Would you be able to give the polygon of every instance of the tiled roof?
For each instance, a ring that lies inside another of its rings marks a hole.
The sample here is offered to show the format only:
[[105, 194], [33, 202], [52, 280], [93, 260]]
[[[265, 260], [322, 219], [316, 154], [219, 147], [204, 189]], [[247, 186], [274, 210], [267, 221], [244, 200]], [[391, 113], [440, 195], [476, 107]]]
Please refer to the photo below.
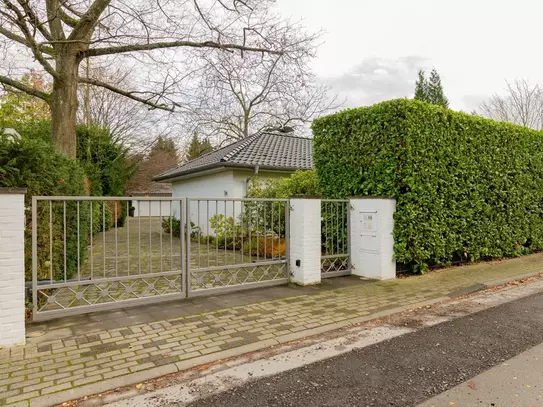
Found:
[[171, 183], [155, 182], [151, 182], [148, 188], [144, 190], [140, 189], [129, 190], [128, 193], [131, 195], [143, 195], [152, 194], [163, 195], [172, 193], [172, 188]]
[[190, 161], [179, 167], [169, 170], [154, 179], [161, 181], [218, 167], [242, 167], [253, 168], [258, 165], [260, 169], [289, 170], [299, 169], [308, 170], [313, 168], [312, 145], [312, 140], [308, 138], [295, 137], [287, 134], [275, 133], [262, 133], [244, 139]]

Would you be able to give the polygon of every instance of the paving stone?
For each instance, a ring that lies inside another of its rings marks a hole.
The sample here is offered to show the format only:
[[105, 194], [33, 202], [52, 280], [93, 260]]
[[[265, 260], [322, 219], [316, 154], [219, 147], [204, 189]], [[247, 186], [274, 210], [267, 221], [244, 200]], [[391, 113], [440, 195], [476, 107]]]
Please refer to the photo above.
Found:
[[46, 344], [48, 345], [39, 345], [38, 348], [37, 347], [39, 353], [43, 353], [45, 352], [52, 351], [52, 345], [50, 344]]
[[62, 384], [56, 385], [42, 390], [42, 395], [44, 395], [49, 394], [68, 389], [72, 387], [71, 383], [64, 383]]
[[157, 349], [159, 345], [164, 345], [166, 344], [166, 340], [161, 340], [157, 341], [152, 341], [143, 345], [143, 347], [144, 349], [156, 347]]
[[111, 372], [104, 374], [104, 379], [108, 379], [119, 376], [129, 374], [130, 372], [126, 367], [125, 369], [121, 369], [115, 370]]
[[75, 387], [90, 383], [96, 382], [101, 380], [104, 378], [100, 375], [96, 375], [94, 376], [86, 377], [81, 379], [75, 380], [73, 383]]
[[23, 391], [24, 393], [28, 393], [32, 391], [39, 390], [50, 387], [54, 387], [54, 382], [50, 380], [46, 381], [48, 382], [44, 382], [28, 386], [24, 385]]
[[16, 390], [11, 390], [4, 392], [1, 394], [0, 395], [0, 401], [2, 401], [4, 399], [18, 395], [22, 393], [22, 389], [14, 389]]
[[29, 380], [28, 379], [24, 380], [21, 380], [21, 379], [17, 382], [10, 385], [8, 389], [13, 390], [21, 388], [27, 386], [38, 384], [41, 382], [41, 378], [35, 378], [37, 379], [33, 379]]
[[33, 398], [39, 396], [39, 392], [37, 391], [32, 391], [34, 392], [25, 393], [15, 396], [6, 398], [6, 404], [9, 404], [21, 401], [22, 400]]

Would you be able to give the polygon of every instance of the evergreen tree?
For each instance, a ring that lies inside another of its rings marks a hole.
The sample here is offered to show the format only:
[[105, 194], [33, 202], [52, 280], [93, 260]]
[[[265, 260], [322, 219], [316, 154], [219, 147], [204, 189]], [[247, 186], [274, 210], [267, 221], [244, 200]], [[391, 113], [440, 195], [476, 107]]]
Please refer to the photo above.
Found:
[[418, 74], [418, 79], [415, 86], [415, 95], [414, 100], [428, 101], [427, 94], [427, 82], [425, 76], [424, 70], [420, 70]]
[[149, 155], [150, 156], [154, 155], [158, 153], [165, 153], [171, 156], [177, 161], [179, 157], [176, 146], [173, 140], [165, 137], [159, 136], [151, 148]]
[[427, 91], [429, 98], [429, 102], [433, 104], [448, 108], [449, 102], [444, 93], [440, 77], [437, 70], [433, 69], [431, 73], [429, 78]]
[[415, 99], [448, 108], [449, 102], [444, 93], [440, 77], [437, 70], [433, 69], [430, 74], [430, 78], [426, 79], [424, 71], [419, 71], [418, 78], [415, 88]]
[[186, 155], [186, 160], [188, 161], [192, 160], [212, 151], [214, 150], [209, 140], [205, 138], [201, 140], [196, 133], [193, 136]]

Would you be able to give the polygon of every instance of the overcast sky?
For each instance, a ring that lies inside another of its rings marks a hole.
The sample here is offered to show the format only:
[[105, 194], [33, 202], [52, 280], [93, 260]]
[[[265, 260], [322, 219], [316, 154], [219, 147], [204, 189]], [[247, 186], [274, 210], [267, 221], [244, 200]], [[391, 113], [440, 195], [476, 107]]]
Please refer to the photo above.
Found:
[[543, 58], [540, 44], [543, 37], [540, 29], [543, 16], [543, 2], [539, 0], [457, 0], [453, 1], [433, 0], [279, 0], [278, 7], [285, 16], [304, 19], [305, 25], [312, 31], [324, 29], [326, 34], [313, 68], [323, 81], [330, 84], [339, 95], [347, 98], [347, 106], [365, 105], [396, 97], [412, 97], [418, 69], [430, 70], [435, 67], [440, 73], [446, 94], [453, 109], [470, 111], [477, 108], [481, 101], [496, 92], [502, 92], [506, 80], [524, 78], [534, 82], [543, 82]]

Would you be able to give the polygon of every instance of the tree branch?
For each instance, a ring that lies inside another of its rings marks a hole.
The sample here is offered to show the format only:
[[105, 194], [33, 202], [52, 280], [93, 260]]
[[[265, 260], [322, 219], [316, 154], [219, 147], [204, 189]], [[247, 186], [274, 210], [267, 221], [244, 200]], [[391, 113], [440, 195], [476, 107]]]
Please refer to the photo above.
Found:
[[[1, 26], [0, 27], [0, 34], [5, 36], [5, 37], [21, 44], [27, 47], [30, 47], [30, 45], [26, 40], [26, 39], [8, 30]], [[39, 47], [40, 51], [41, 51], [49, 55], [53, 55], [53, 51], [51, 47], [47, 47], [45, 46], [40, 44]]]
[[0, 75], [0, 83], [4, 84], [41, 99], [49, 103], [50, 101], [50, 94], [46, 93], [33, 88], [23, 83], [9, 78], [2, 75]]
[[8, 38], [25, 46], [29, 47], [29, 43], [22, 37], [8, 30], [1, 26], [0, 27], [0, 34], [1, 34]]
[[66, 38], [63, 30], [59, 12], [60, 8], [59, 0], [46, 0], [46, 8], [49, 25], [52, 36], [52, 38], [57, 40]]
[[90, 49], [81, 53], [83, 57], [91, 57], [139, 51], [146, 51], [158, 49], [181, 47], [206, 48], [212, 48], [224, 50], [238, 50], [254, 52], [260, 52], [278, 55], [282, 55], [283, 51], [277, 51], [264, 48], [253, 47], [249, 47], [237, 44], [223, 44], [211, 41], [202, 42], [180, 41], [175, 41], [171, 42], [161, 42], [145, 44], [123, 45], [125, 46], [98, 48]]
[[87, 78], [79, 77], [78, 80], [81, 83], [89, 84], [95, 86], [101, 87], [107, 89], [112, 92], [116, 93], [146, 105], [154, 109], [158, 109], [173, 112], [175, 108], [161, 104], [153, 102], [150, 100], [142, 98], [137, 96], [132, 92], [125, 91], [109, 84], [92, 78]]
[[26, 23], [25, 17], [19, 9], [13, 4], [7, 0], [4, 0], [4, 4], [18, 17], [16, 19], [12, 18], [13, 23], [17, 25], [25, 37], [27, 45], [30, 49], [36, 59], [43, 67], [49, 74], [56, 78], [58, 75], [54, 69], [44, 57], [41, 53], [41, 48], [36, 42]]
[[44, 23], [40, 22], [37, 16], [28, 2], [28, 0], [17, 0], [19, 4], [23, 7], [23, 9], [29, 18], [32, 25], [48, 40], [52, 40], [52, 36], [47, 30]]
[[89, 39], [95, 26], [98, 22], [100, 16], [109, 5], [111, 2], [111, 0], [95, 0], [92, 4], [88, 9], [86, 13], [82, 15], [78, 24], [74, 28], [72, 32], [69, 37], [70, 40], [84, 40]]
[[76, 27], [79, 22], [79, 20], [69, 15], [61, 8], [59, 11], [60, 17], [62, 21], [63, 22], [67, 25], [72, 28]]

